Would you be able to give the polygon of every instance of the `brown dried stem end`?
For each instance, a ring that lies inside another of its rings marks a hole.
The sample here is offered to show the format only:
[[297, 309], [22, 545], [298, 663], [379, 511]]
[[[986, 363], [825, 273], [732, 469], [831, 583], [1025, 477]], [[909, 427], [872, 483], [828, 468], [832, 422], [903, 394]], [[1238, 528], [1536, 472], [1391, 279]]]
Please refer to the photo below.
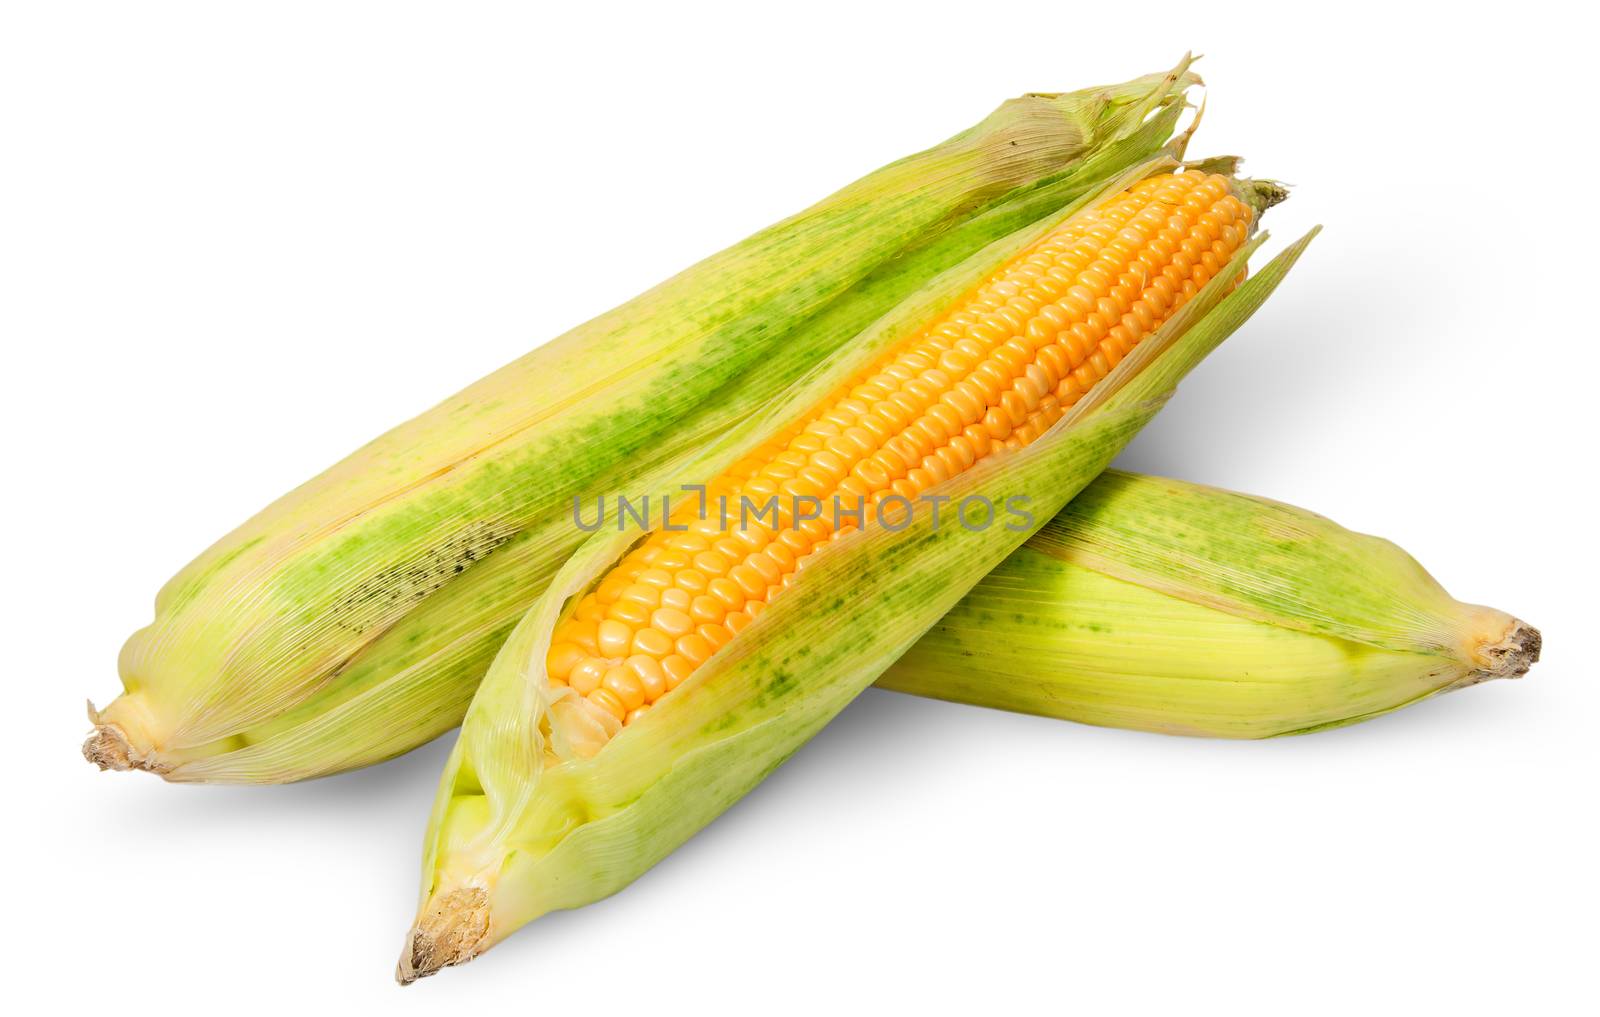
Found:
[[126, 739], [117, 728], [107, 725], [99, 725], [83, 743], [82, 750], [84, 757], [103, 771], [108, 770], [124, 771], [137, 768], [131, 754], [131, 747]]
[[1498, 643], [1483, 649], [1482, 654], [1488, 661], [1488, 665], [1484, 670], [1485, 678], [1520, 678], [1539, 660], [1542, 647], [1542, 635], [1537, 629], [1520, 620], [1515, 620], [1507, 636]]
[[1539, 659], [1542, 647], [1542, 636], [1538, 629], [1518, 619], [1514, 619], [1505, 637], [1495, 643], [1481, 648], [1477, 655], [1482, 666], [1451, 686], [1452, 689], [1460, 689], [1498, 678], [1514, 679], [1523, 677]]
[[488, 891], [480, 886], [457, 889], [431, 899], [427, 910], [409, 934], [396, 973], [397, 980], [402, 986], [433, 974], [447, 966], [465, 963], [485, 948], [489, 922]]
[[103, 771], [108, 770], [122, 771], [141, 770], [161, 775], [170, 771], [171, 767], [154, 755], [136, 749], [122, 728], [115, 724], [101, 721], [99, 713], [90, 702], [88, 706], [89, 720], [95, 728], [83, 744], [82, 751], [85, 758]]

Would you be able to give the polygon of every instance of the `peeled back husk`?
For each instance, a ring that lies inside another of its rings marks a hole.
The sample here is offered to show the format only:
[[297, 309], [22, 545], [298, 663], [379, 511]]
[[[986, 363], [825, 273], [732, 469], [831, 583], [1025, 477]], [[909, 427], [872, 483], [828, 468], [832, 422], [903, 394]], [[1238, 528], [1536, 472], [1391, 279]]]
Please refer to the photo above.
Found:
[[1252, 738], [1304, 732], [1361, 721], [1446, 691], [1492, 679], [1520, 677], [1539, 658], [1539, 631], [1504, 612], [1454, 600], [1412, 557], [1388, 541], [1348, 530], [1323, 517], [1285, 504], [1174, 480], [1107, 471], [981, 582], [878, 680], [879, 688], [1096, 724], [1173, 734]]
[[875, 173], [540, 348], [371, 443], [258, 514], [185, 567], [157, 596], [155, 622], [129, 639], [118, 662], [125, 692], [103, 710], [89, 710], [96, 729], [83, 750], [101, 768], [150, 770], [174, 781], [280, 783], [370, 764], [417, 746], [456, 725], [496, 649], [583, 536], [570, 520], [573, 498], [602, 491], [651, 489], [705, 442], [766, 407], [827, 355], [934, 275], [997, 239], [1093, 190], [1168, 144], [1194, 78], [1186, 60], [1170, 73], [1071, 94], [1030, 95], [1007, 103], [976, 127]]
[[[469, 959], [541, 914], [591, 903], [627, 885], [754, 787], [869, 685], [976, 582], [1097, 475], [1158, 408], [1179, 380], [1265, 299], [1310, 240], [1309, 234], [1227, 297], [1233, 271], [1221, 273], [1036, 442], [979, 464], [936, 487], [954, 503], [976, 496], [998, 506], [1023, 497], [1036, 515], [1028, 527], [936, 527], [927, 513], [913, 513], [898, 531], [873, 522], [819, 550], [770, 607], [648, 712], [587, 756], [575, 746], [544, 668], [552, 630], [575, 600], [644, 535], [637, 531], [597, 534], [576, 553], [508, 639], [476, 694], [443, 776], [425, 840], [421, 902], [397, 972], [406, 982]], [[1055, 223], [1053, 219], [995, 244], [944, 275], [881, 320], [765, 417], [717, 442], [656, 495], [660, 497], [714, 475], [749, 447], [814, 406], [819, 399]], [[1243, 265], [1264, 234], [1238, 253]]]

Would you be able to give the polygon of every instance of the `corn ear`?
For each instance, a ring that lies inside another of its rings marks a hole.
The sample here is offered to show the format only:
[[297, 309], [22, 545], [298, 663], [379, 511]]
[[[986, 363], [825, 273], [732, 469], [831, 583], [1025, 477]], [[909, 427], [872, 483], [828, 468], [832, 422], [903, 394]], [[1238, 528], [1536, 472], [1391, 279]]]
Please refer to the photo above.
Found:
[[1388, 541], [1353, 532], [1321, 516], [1281, 503], [1174, 480], [1107, 471], [985, 579], [878, 680], [891, 690], [1096, 724], [1175, 734], [1251, 738], [1310, 731], [1357, 722], [1435, 695], [1494, 678], [1518, 678], [1539, 658], [1539, 631], [1505, 612], [1454, 600], [1412, 557]]
[[[643, 535], [636, 530], [597, 534], [569, 560], [502, 648], [473, 701], [443, 776], [425, 841], [420, 905], [396, 974], [403, 983], [467, 960], [550, 910], [581, 906], [620, 890], [749, 791], [873, 681], [980, 578], [1097, 475], [1159, 407], [1182, 376], [1241, 323], [1274, 288], [1310, 240], [1309, 234], [1225, 299], [1230, 280], [1220, 274], [1042, 437], [1021, 449], [983, 462], [939, 485], [952, 500], [981, 496], [994, 506], [1024, 497], [1040, 514], [1028, 527], [939, 528], [924, 514], [912, 514], [901, 530], [870, 523], [818, 552], [782, 596], [671, 693], [590, 756], [563, 752], [563, 720], [545, 670], [552, 631], [573, 603]], [[782, 422], [796, 419], [827, 393], [1047, 229], [1053, 221], [998, 242], [937, 279], [882, 319], [789, 396], [780, 409], [715, 443], [657, 496], [714, 475]], [[1264, 233], [1238, 253], [1242, 265]]]
[[388, 433], [262, 511], [188, 565], [157, 596], [155, 621], [128, 640], [118, 663], [125, 691], [104, 710], [89, 709], [94, 730], [83, 752], [102, 768], [150, 770], [174, 781], [285, 782], [370, 764], [419, 745], [457, 724], [494, 651], [582, 536], [568, 516], [574, 497], [599, 491], [651, 489], [703, 443], [765, 407], [828, 354], [924, 282], [997, 238], [1098, 188], [1108, 178], [1149, 158], [1169, 141], [1194, 78], [1186, 60], [1172, 71], [1115, 86], [1012, 100], [971, 130], [877, 172], [542, 347]]

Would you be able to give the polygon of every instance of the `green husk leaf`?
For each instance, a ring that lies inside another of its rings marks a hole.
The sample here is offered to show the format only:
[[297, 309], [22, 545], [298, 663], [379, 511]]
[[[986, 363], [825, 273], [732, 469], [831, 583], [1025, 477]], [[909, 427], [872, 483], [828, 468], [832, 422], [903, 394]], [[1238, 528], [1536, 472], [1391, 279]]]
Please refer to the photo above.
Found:
[[1147, 483], [1130, 475], [1111, 473], [1035, 537], [1034, 546], [1069, 561], [1194, 602], [1254, 620], [1388, 649], [1469, 659], [1462, 608], [1416, 560], [1388, 540], [1351, 532], [1323, 517], [1276, 501], [1241, 495], [1220, 497], [1211, 489], [1178, 483]]
[[1518, 677], [1538, 658], [1538, 631], [1502, 612], [1454, 601], [1405, 553], [1388, 542], [1344, 529], [1321, 516], [1280, 503], [1179, 481], [1108, 470], [977, 586], [878, 681], [885, 689], [1102, 725], [1174, 734], [1253, 738], [1323, 729], [1377, 716], [1445, 691], [1497, 677]]

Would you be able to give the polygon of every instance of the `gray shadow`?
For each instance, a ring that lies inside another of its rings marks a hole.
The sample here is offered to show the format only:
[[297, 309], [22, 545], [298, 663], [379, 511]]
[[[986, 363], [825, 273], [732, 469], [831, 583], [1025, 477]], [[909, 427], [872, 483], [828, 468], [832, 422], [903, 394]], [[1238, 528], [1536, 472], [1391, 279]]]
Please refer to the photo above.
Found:
[[453, 731], [388, 762], [336, 775], [291, 784], [259, 786], [167, 784], [146, 773], [93, 774], [94, 779], [108, 784], [126, 781], [163, 785], [152, 788], [157, 793], [103, 794], [96, 803], [97, 821], [113, 823], [122, 837], [165, 837], [190, 826], [232, 825], [270, 829], [278, 824], [311, 821], [343, 822], [376, 814], [391, 815], [420, 800], [417, 810], [423, 816], [456, 735]]
[[[1243, 489], [1271, 497], [1276, 464], [1302, 461], [1306, 447], [1316, 448], [1343, 417], [1364, 411], [1365, 375], [1376, 369], [1426, 376], [1437, 351], [1424, 342], [1395, 344], [1394, 335], [1427, 334], [1419, 307], [1407, 305], [1401, 276], [1379, 271], [1337, 248], [1337, 238], [1324, 233], [1271, 299], [1182, 383], [1172, 401], [1126, 448], [1115, 464], [1118, 468]], [[1319, 286], [1304, 285], [1314, 272]]]

